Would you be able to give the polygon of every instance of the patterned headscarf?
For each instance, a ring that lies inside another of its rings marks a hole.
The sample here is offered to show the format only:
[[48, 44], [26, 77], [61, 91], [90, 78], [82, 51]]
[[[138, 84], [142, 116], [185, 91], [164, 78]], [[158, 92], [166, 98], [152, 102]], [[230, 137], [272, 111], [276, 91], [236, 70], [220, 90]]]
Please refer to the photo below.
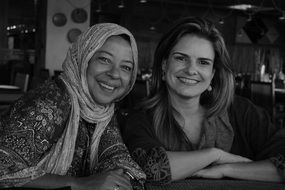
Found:
[[45, 162], [46, 172], [63, 175], [67, 172], [72, 161], [74, 152], [80, 117], [91, 123], [96, 123], [96, 127], [92, 137], [90, 161], [91, 161], [91, 170], [96, 166], [97, 160], [97, 155], [100, 138], [103, 132], [110, 121], [114, 113], [114, 102], [104, 106], [100, 105], [93, 100], [89, 92], [86, 73], [89, 61], [94, 54], [105, 42], [110, 36], [125, 34], [125, 35], [129, 36], [133, 57], [134, 68], [132, 74], [130, 88], [118, 99], [121, 99], [128, 94], [135, 82], [138, 65], [137, 56], [137, 48], [135, 40], [132, 34], [126, 29], [116, 24], [110, 23], [104, 23], [95, 25], [80, 35], [75, 43], [74, 42], [68, 51], [67, 56], [63, 64], [63, 73], [60, 77], [64, 82], [71, 98], [72, 106], [70, 116], [63, 134], [52, 151], [46, 158]]

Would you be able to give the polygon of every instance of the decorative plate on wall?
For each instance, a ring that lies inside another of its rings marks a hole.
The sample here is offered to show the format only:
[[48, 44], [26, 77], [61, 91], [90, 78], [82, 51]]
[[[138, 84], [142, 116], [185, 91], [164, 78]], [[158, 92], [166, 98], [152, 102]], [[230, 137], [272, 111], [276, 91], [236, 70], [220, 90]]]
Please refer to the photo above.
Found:
[[52, 18], [52, 21], [55, 26], [64, 26], [66, 24], [67, 20], [66, 16], [64, 15], [66, 14], [60, 13], [55, 13]]
[[88, 16], [86, 10], [82, 8], [77, 8], [73, 10], [71, 14], [71, 16], [72, 20], [76, 23], [84, 23], [87, 19]]
[[80, 30], [76, 28], [72, 28], [74, 29], [70, 29], [67, 34], [67, 38], [70, 43], [74, 43], [72, 42], [76, 41], [77, 37], [82, 33], [81, 30]]

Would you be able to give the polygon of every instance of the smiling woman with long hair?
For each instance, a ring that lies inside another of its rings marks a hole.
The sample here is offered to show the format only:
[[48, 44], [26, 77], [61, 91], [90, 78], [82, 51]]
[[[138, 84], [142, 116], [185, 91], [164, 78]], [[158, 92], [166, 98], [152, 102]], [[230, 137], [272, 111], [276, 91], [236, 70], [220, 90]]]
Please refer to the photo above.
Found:
[[129, 115], [123, 133], [123, 137], [133, 157], [146, 173], [148, 182], [162, 184], [191, 177], [212, 178], [221, 178], [226, 177], [251, 180], [284, 182], [285, 172], [285, 129], [278, 129], [271, 123], [271, 119], [265, 111], [253, 104], [248, 100], [234, 95], [234, 80], [230, 65], [230, 59], [223, 38], [220, 33], [211, 22], [204, 19], [191, 17], [181, 19], [163, 35], [155, 51], [153, 67], [151, 92], [149, 97], [141, 104], [140, 108]]

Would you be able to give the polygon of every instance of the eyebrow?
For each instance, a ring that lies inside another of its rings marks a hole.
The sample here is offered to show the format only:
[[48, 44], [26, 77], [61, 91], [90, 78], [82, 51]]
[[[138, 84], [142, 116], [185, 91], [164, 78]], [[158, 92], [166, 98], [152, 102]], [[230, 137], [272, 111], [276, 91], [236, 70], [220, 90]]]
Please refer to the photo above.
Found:
[[[189, 55], [184, 53], [178, 52], [173, 52], [172, 55], [177, 54], [188, 57], [191, 57]], [[209, 58], [203, 57], [199, 57], [199, 59], [205, 60], [209, 61], [214, 62], [214, 60]]]
[[[105, 53], [113, 57], [114, 55], [111, 53], [107, 51], [103, 50], [99, 50], [95, 53]], [[122, 60], [125, 62], [131, 63], [133, 66], [134, 62], [131, 60]]]

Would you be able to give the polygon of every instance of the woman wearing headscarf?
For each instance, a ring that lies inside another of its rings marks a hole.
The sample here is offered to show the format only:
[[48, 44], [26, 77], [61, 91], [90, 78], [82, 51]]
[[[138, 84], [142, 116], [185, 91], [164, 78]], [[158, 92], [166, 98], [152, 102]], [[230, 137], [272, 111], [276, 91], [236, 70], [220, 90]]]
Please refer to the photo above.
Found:
[[44, 188], [56, 188], [69, 186], [73, 189], [109, 189], [113, 190], [137, 188], [143, 188], [142, 184], [146, 176], [131, 158], [122, 140], [114, 112], [115, 102], [119, 101], [130, 92], [135, 81], [138, 64], [137, 59], [137, 47], [133, 35], [126, 29], [118, 25], [110, 23], [104, 23], [95, 25], [79, 36], [78, 40], [71, 45], [63, 65], [63, 72], [58, 79], [46, 81], [42, 86], [27, 93], [12, 105], [8, 113], [1, 118], [0, 124], [2, 129], [0, 139], [0, 187], [7, 187], [18, 186]]

